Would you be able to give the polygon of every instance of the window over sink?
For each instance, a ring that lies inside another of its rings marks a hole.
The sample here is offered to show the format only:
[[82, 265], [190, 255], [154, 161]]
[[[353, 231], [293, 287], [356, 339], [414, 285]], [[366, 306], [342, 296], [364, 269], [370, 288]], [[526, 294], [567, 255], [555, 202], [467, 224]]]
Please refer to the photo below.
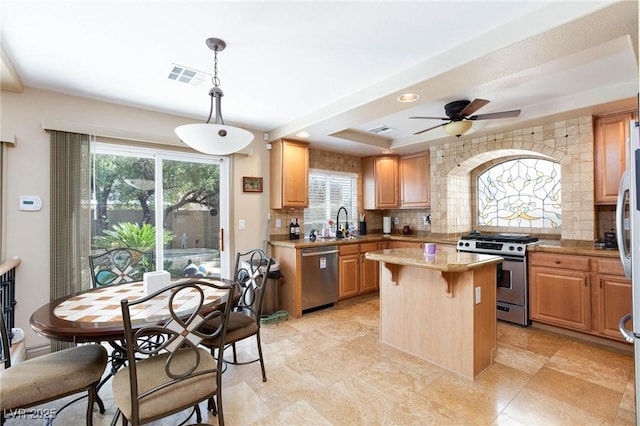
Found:
[[[337, 212], [340, 207], [345, 207], [348, 213], [348, 223], [353, 225], [357, 228], [358, 224], [356, 219], [357, 211], [357, 174], [353, 173], [314, 169], [309, 169], [309, 207], [304, 210], [304, 234], [307, 235], [314, 229], [320, 231], [326, 226], [330, 220], [335, 222]], [[344, 219], [344, 215], [341, 215], [341, 223]]]
[[560, 164], [545, 159], [535, 158], [519, 158], [495, 164], [477, 176], [477, 220], [479, 226], [537, 228], [560, 228], [562, 224], [561, 205], [561, 177]]

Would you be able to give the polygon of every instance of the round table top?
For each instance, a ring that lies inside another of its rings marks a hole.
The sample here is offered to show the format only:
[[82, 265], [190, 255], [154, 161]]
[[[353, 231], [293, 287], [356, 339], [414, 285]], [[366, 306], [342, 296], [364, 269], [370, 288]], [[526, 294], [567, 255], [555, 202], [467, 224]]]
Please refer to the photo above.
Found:
[[[133, 282], [92, 289], [55, 300], [44, 305], [33, 313], [30, 320], [31, 326], [36, 332], [49, 338], [80, 343], [118, 340], [124, 338], [124, 331], [122, 317], [121, 299], [133, 300], [138, 299], [146, 295], [143, 282]], [[166, 301], [154, 300], [153, 303], [143, 303], [132, 308], [132, 320], [136, 321], [143, 325], [170, 316]], [[185, 294], [179, 299], [173, 299], [176, 310], [193, 308], [200, 297], [190, 297]], [[216, 303], [221, 301], [221, 291], [205, 286], [205, 304], [210, 303], [214, 307]], [[231, 280], [224, 279], [206, 280], [199, 277], [198, 281], [207, 281], [223, 285], [234, 284]], [[185, 282], [192, 281], [188, 278]]]

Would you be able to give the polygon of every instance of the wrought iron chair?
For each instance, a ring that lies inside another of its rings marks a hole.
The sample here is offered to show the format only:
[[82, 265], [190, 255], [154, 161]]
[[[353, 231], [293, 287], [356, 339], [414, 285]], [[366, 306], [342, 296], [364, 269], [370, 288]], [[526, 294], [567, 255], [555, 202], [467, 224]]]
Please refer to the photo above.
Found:
[[[6, 416], [11, 418], [11, 413], [65, 397], [71, 395], [87, 391], [88, 397], [86, 416], [86, 425], [93, 425], [93, 419], [92, 413], [94, 402], [97, 397], [97, 386], [104, 371], [107, 363], [107, 352], [104, 347], [96, 344], [90, 344], [66, 349], [24, 361], [15, 365], [11, 365], [9, 340], [3, 314], [0, 313], [1, 356], [0, 361], [4, 363], [4, 370], [0, 371], [0, 424], [4, 424]], [[100, 412], [104, 414], [104, 407], [100, 407]]]
[[127, 282], [138, 281], [142, 281], [144, 272], [151, 271], [151, 254], [147, 253], [131, 248], [115, 248], [100, 254], [89, 256], [92, 282], [93, 287], [100, 287]]
[[[219, 281], [193, 280], [175, 283], [145, 297], [132, 301], [124, 299], [121, 304], [126, 340], [127, 359], [133, 360], [115, 374], [112, 383], [114, 399], [123, 416], [123, 423], [129, 422], [135, 426], [162, 418], [194, 406], [197, 416], [197, 423], [202, 421], [198, 403], [216, 397], [218, 408], [217, 413], [220, 426], [224, 424], [221, 394], [221, 374], [222, 360], [217, 360], [205, 349], [198, 346], [203, 339], [219, 339], [224, 342], [234, 288]], [[153, 318], [157, 318], [157, 324], [135, 328], [140, 319], [137, 315], [142, 311], [154, 310]], [[205, 333], [198, 328], [205, 321], [215, 320], [220, 325]], [[159, 345], [140, 344], [157, 335], [169, 336]]]
[[[243, 365], [260, 361], [263, 382], [267, 381], [261, 344], [260, 333], [260, 321], [264, 296], [272, 261], [262, 249], [255, 249], [244, 253], [237, 253], [235, 265], [234, 280], [241, 285], [241, 293], [239, 301], [230, 314], [229, 323], [224, 342], [224, 349], [217, 354], [219, 358], [224, 358], [224, 351], [230, 346], [233, 351], [233, 361], [225, 360], [228, 364]], [[258, 358], [246, 361], [238, 361], [235, 343], [253, 336], [256, 338]], [[203, 340], [202, 345], [209, 348], [212, 354], [221, 347], [219, 338]], [[212, 327], [218, 326], [216, 320], [205, 323], [204, 331]]]

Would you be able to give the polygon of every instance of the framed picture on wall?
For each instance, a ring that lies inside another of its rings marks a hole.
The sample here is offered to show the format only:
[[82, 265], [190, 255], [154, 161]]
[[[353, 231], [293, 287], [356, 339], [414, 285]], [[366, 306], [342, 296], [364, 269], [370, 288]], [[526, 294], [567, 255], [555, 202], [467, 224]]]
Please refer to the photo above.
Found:
[[243, 177], [243, 192], [263, 192], [263, 177]]

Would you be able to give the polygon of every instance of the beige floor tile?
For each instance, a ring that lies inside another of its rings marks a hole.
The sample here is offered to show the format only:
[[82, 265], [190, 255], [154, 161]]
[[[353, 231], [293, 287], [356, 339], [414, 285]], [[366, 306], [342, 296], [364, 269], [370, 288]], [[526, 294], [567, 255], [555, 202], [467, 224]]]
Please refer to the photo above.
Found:
[[617, 392], [605, 387], [548, 368], [544, 368], [527, 384], [526, 389], [534, 391], [564, 402], [584, 411], [612, 421], [616, 418], [622, 396], [622, 392]]
[[[228, 365], [223, 377], [223, 406], [227, 425], [475, 425], [635, 425], [635, 393], [632, 355], [531, 327], [524, 328], [501, 322], [497, 323], [498, 344], [493, 365], [473, 381], [379, 342], [379, 299], [375, 294], [339, 302], [333, 307], [276, 323], [263, 325], [261, 331], [268, 382], [262, 382], [259, 363], [238, 366]], [[84, 401], [80, 401], [61, 412], [53, 426], [84, 425]], [[115, 412], [110, 382], [100, 392], [108, 412], [94, 415], [94, 426], [108, 426]], [[244, 359], [258, 355], [254, 338], [237, 344], [239, 356]], [[191, 413], [183, 412], [154, 423], [150, 426], [175, 426]], [[7, 426], [42, 426], [42, 420], [7, 421]], [[218, 419], [207, 412], [205, 421], [217, 426]], [[47, 409], [61, 407], [63, 400], [44, 405]]]
[[543, 394], [527, 389], [523, 389], [516, 397], [513, 402], [509, 404], [501, 414], [505, 415], [509, 418], [526, 425], [558, 425], [563, 426], [588, 425], [592, 426], [601, 425], [610, 425], [611, 422], [603, 418], [579, 409], [569, 404]]
[[548, 362], [549, 358], [548, 356], [537, 353], [499, 341], [497, 347], [496, 353], [494, 357], [495, 362], [520, 370], [530, 375], [534, 375]]

